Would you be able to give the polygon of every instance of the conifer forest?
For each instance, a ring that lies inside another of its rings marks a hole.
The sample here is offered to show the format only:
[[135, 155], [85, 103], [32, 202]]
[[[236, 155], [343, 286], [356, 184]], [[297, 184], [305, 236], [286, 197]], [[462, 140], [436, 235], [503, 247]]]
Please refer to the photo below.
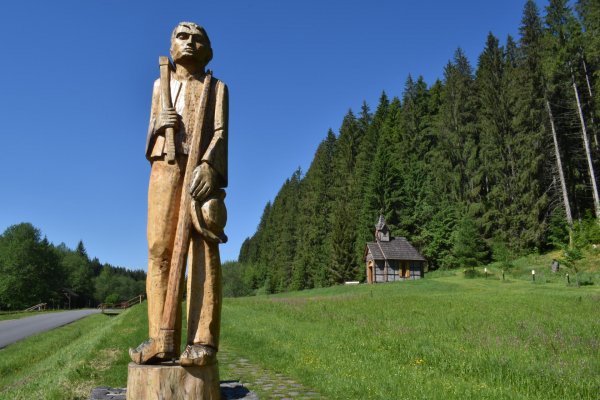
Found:
[[296, 170], [284, 183], [274, 200], [266, 204], [255, 234], [244, 241], [239, 254], [239, 267], [252, 290], [269, 293], [325, 286], [349, 280], [364, 280], [364, 243], [373, 240], [373, 227], [382, 212], [393, 236], [404, 236], [428, 259], [429, 269], [463, 267], [467, 262], [482, 263], [584, 242], [599, 242], [600, 203], [597, 185], [600, 155], [600, 0], [550, 0], [542, 10], [531, 0], [524, 5], [518, 37], [499, 38], [490, 33], [474, 66], [459, 47], [444, 69], [443, 78], [429, 85], [420, 77], [407, 76], [402, 97], [389, 98], [383, 91], [375, 108], [363, 103], [362, 109], [347, 112], [337, 133], [329, 129], [306, 172]]

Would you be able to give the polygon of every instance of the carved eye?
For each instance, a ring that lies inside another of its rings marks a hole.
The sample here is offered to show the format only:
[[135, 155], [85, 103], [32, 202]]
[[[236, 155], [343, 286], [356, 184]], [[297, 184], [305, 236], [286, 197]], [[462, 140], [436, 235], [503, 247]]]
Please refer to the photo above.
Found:
[[176, 36], [178, 39], [185, 40], [189, 37], [189, 34], [184, 32], [181, 32], [176, 35]]

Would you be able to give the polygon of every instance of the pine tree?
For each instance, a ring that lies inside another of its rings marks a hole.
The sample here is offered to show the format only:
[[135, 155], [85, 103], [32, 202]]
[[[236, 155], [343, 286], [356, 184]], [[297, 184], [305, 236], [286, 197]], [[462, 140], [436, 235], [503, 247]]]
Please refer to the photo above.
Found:
[[357, 264], [362, 264], [364, 255], [365, 243], [373, 239], [372, 225], [379, 211], [372, 208], [368, 203], [367, 198], [369, 195], [369, 191], [368, 187], [373, 166], [373, 160], [376, 153], [381, 132], [389, 111], [390, 103], [385, 91], [380, 96], [378, 107], [371, 118], [358, 152], [357, 157], [355, 173], [356, 186], [360, 193], [358, 197], [358, 214], [356, 232], [355, 256]]
[[82, 240], [81, 239], [78, 243], [75, 251], [81, 256], [89, 260], [89, 258], [86, 250]]
[[454, 235], [454, 242], [453, 253], [457, 267], [474, 268], [480, 265], [487, 260], [488, 254], [485, 243], [478, 230], [475, 221], [472, 217], [465, 215], [461, 220]]
[[362, 135], [353, 112], [349, 111], [342, 123], [334, 151], [333, 164], [334, 168], [332, 193], [334, 198], [332, 206], [333, 211], [329, 219], [331, 229], [330, 244], [331, 253], [330, 265], [331, 279], [337, 282], [350, 279], [356, 279], [361, 271], [354, 252], [356, 240], [356, 223], [359, 214], [357, 194], [361, 192], [357, 188], [355, 170], [358, 152], [361, 143]]
[[596, 0], [579, 0], [576, 7], [583, 29], [581, 41], [582, 41], [582, 50], [580, 59], [585, 75], [585, 83], [588, 90], [588, 106], [593, 120], [592, 127], [595, 147], [597, 151], [600, 149], [598, 134], [598, 124], [600, 120], [600, 102], [598, 99], [598, 94], [600, 90], [600, 3]]
[[398, 155], [394, 151], [398, 138], [397, 131], [400, 125], [401, 111], [400, 100], [395, 97], [391, 103], [381, 131], [377, 147], [373, 159], [368, 184], [363, 190], [366, 190], [365, 198], [366, 210], [362, 211], [367, 215], [374, 216], [370, 221], [375, 221], [377, 215], [383, 212], [390, 231], [394, 234], [399, 234], [399, 213], [402, 206], [402, 185], [400, 172], [395, 161]]
[[334, 133], [329, 129], [326, 139], [319, 145], [314, 158], [302, 182], [298, 224], [298, 247], [294, 264], [294, 273], [292, 287], [296, 289], [301, 289], [325, 286], [328, 280], [327, 276], [329, 260], [329, 236], [330, 232], [328, 221], [331, 213], [333, 197], [331, 192], [333, 173], [333, 156], [336, 139]]
[[[587, 133], [585, 127], [585, 122], [577, 103], [578, 93], [578, 76], [574, 64], [578, 47], [577, 43], [580, 29], [566, 0], [551, 0], [546, 8], [544, 36], [545, 54], [543, 65], [548, 88], [548, 95], [549, 107], [553, 110], [555, 129], [558, 133], [558, 140], [564, 162], [566, 180], [575, 212], [581, 218], [587, 208], [594, 206], [598, 217], [600, 213], [600, 201], [596, 187], [591, 156], [587, 143]], [[589, 202], [590, 197], [595, 201]]]
[[489, 33], [486, 46], [479, 58], [476, 80], [479, 104], [478, 109], [478, 129], [480, 133], [480, 168], [476, 175], [477, 182], [481, 187], [481, 197], [477, 208], [471, 204], [471, 210], [478, 214], [484, 235], [489, 238], [493, 237], [505, 243], [514, 240], [521, 241], [513, 230], [515, 215], [512, 209], [519, 195], [516, 190], [518, 175], [516, 155], [516, 139], [512, 124], [514, 107], [514, 100], [509, 92], [511, 82], [508, 74], [511, 69], [511, 62], [506, 60], [508, 56], [500, 46], [497, 38]]
[[444, 73], [445, 80], [442, 93], [442, 101], [438, 121], [438, 132], [437, 143], [439, 151], [435, 153], [438, 158], [434, 160], [440, 167], [436, 170], [440, 174], [437, 180], [442, 186], [439, 188], [449, 195], [452, 201], [465, 204], [469, 200], [478, 196], [478, 190], [470, 174], [477, 166], [478, 141], [475, 122], [476, 121], [475, 92], [472, 69], [463, 51], [459, 48], [455, 53], [454, 61], [447, 64]]
[[394, 148], [396, 168], [399, 172], [402, 183], [401, 197], [403, 205], [399, 211], [399, 233], [404, 234], [410, 239], [418, 235], [424, 224], [430, 217], [424, 210], [426, 209], [427, 192], [431, 186], [428, 174], [429, 167], [427, 158], [433, 142], [429, 114], [429, 92], [426, 84], [421, 76], [415, 82], [410, 75], [406, 81], [403, 99], [401, 117], [397, 133], [398, 135]]

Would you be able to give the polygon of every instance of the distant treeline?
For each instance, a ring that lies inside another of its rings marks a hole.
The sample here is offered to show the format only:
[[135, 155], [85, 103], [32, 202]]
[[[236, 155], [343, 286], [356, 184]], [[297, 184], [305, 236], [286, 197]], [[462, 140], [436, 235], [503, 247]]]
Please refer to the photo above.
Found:
[[139, 270], [134, 271], [121, 267], [116, 267], [106, 263], [102, 264], [97, 258], [90, 259], [81, 240], [73, 251], [63, 243], [56, 246], [49, 242], [46, 237], [42, 237], [40, 230], [29, 223], [22, 223], [8, 227], [0, 237], [0, 310], [20, 310], [39, 303], [47, 303], [49, 308], [85, 307], [94, 306], [103, 302], [115, 302], [129, 299], [145, 292], [146, 272]]
[[[364, 279], [364, 244], [371, 240], [379, 212], [383, 212], [393, 236], [405, 236], [428, 258], [431, 268], [450, 268], [512, 257], [569, 242], [569, 229], [579, 221], [596, 221], [600, 213], [593, 170], [598, 171], [600, 104], [600, 1], [579, 0], [573, 9], [566, 0], [550, 0], [542, 17], [534, 1], [526, 2], [517, 39], [508, 36], [503, 44], [491, 33], [474, 69], [460, 47], [445, 67], [443, 79], [428, 86], [422, 78], [407, 78], [402, 98], [389, 98], [384, 92], [374, 113], [365, 103], [358, 114], [348, 111], [337, 134], [330, 130], [319, 147], [305, 176], [298, 169], [284, 184], [274, 200], [266, 205], [256, 232], [243, 243], [239, 255], [243, 276], [251, 289], [272, 292], [329, 285], [347, 280]], [[585, 223], [587, 240], [597, 239], [597, 223]]]

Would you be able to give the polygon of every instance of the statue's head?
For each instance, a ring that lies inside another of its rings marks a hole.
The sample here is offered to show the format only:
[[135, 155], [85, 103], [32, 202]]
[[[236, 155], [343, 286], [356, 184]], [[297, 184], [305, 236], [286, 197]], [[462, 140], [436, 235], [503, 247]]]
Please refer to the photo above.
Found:
[[191, 64], [196, 63], [203, 68], [209, 63], [213, 56], [210, 40], [204, 28], [192, 22], [181, 22], [174, 29], [171, 36], [171, 44], [170, 53], [173, 60], [176, 64]]

